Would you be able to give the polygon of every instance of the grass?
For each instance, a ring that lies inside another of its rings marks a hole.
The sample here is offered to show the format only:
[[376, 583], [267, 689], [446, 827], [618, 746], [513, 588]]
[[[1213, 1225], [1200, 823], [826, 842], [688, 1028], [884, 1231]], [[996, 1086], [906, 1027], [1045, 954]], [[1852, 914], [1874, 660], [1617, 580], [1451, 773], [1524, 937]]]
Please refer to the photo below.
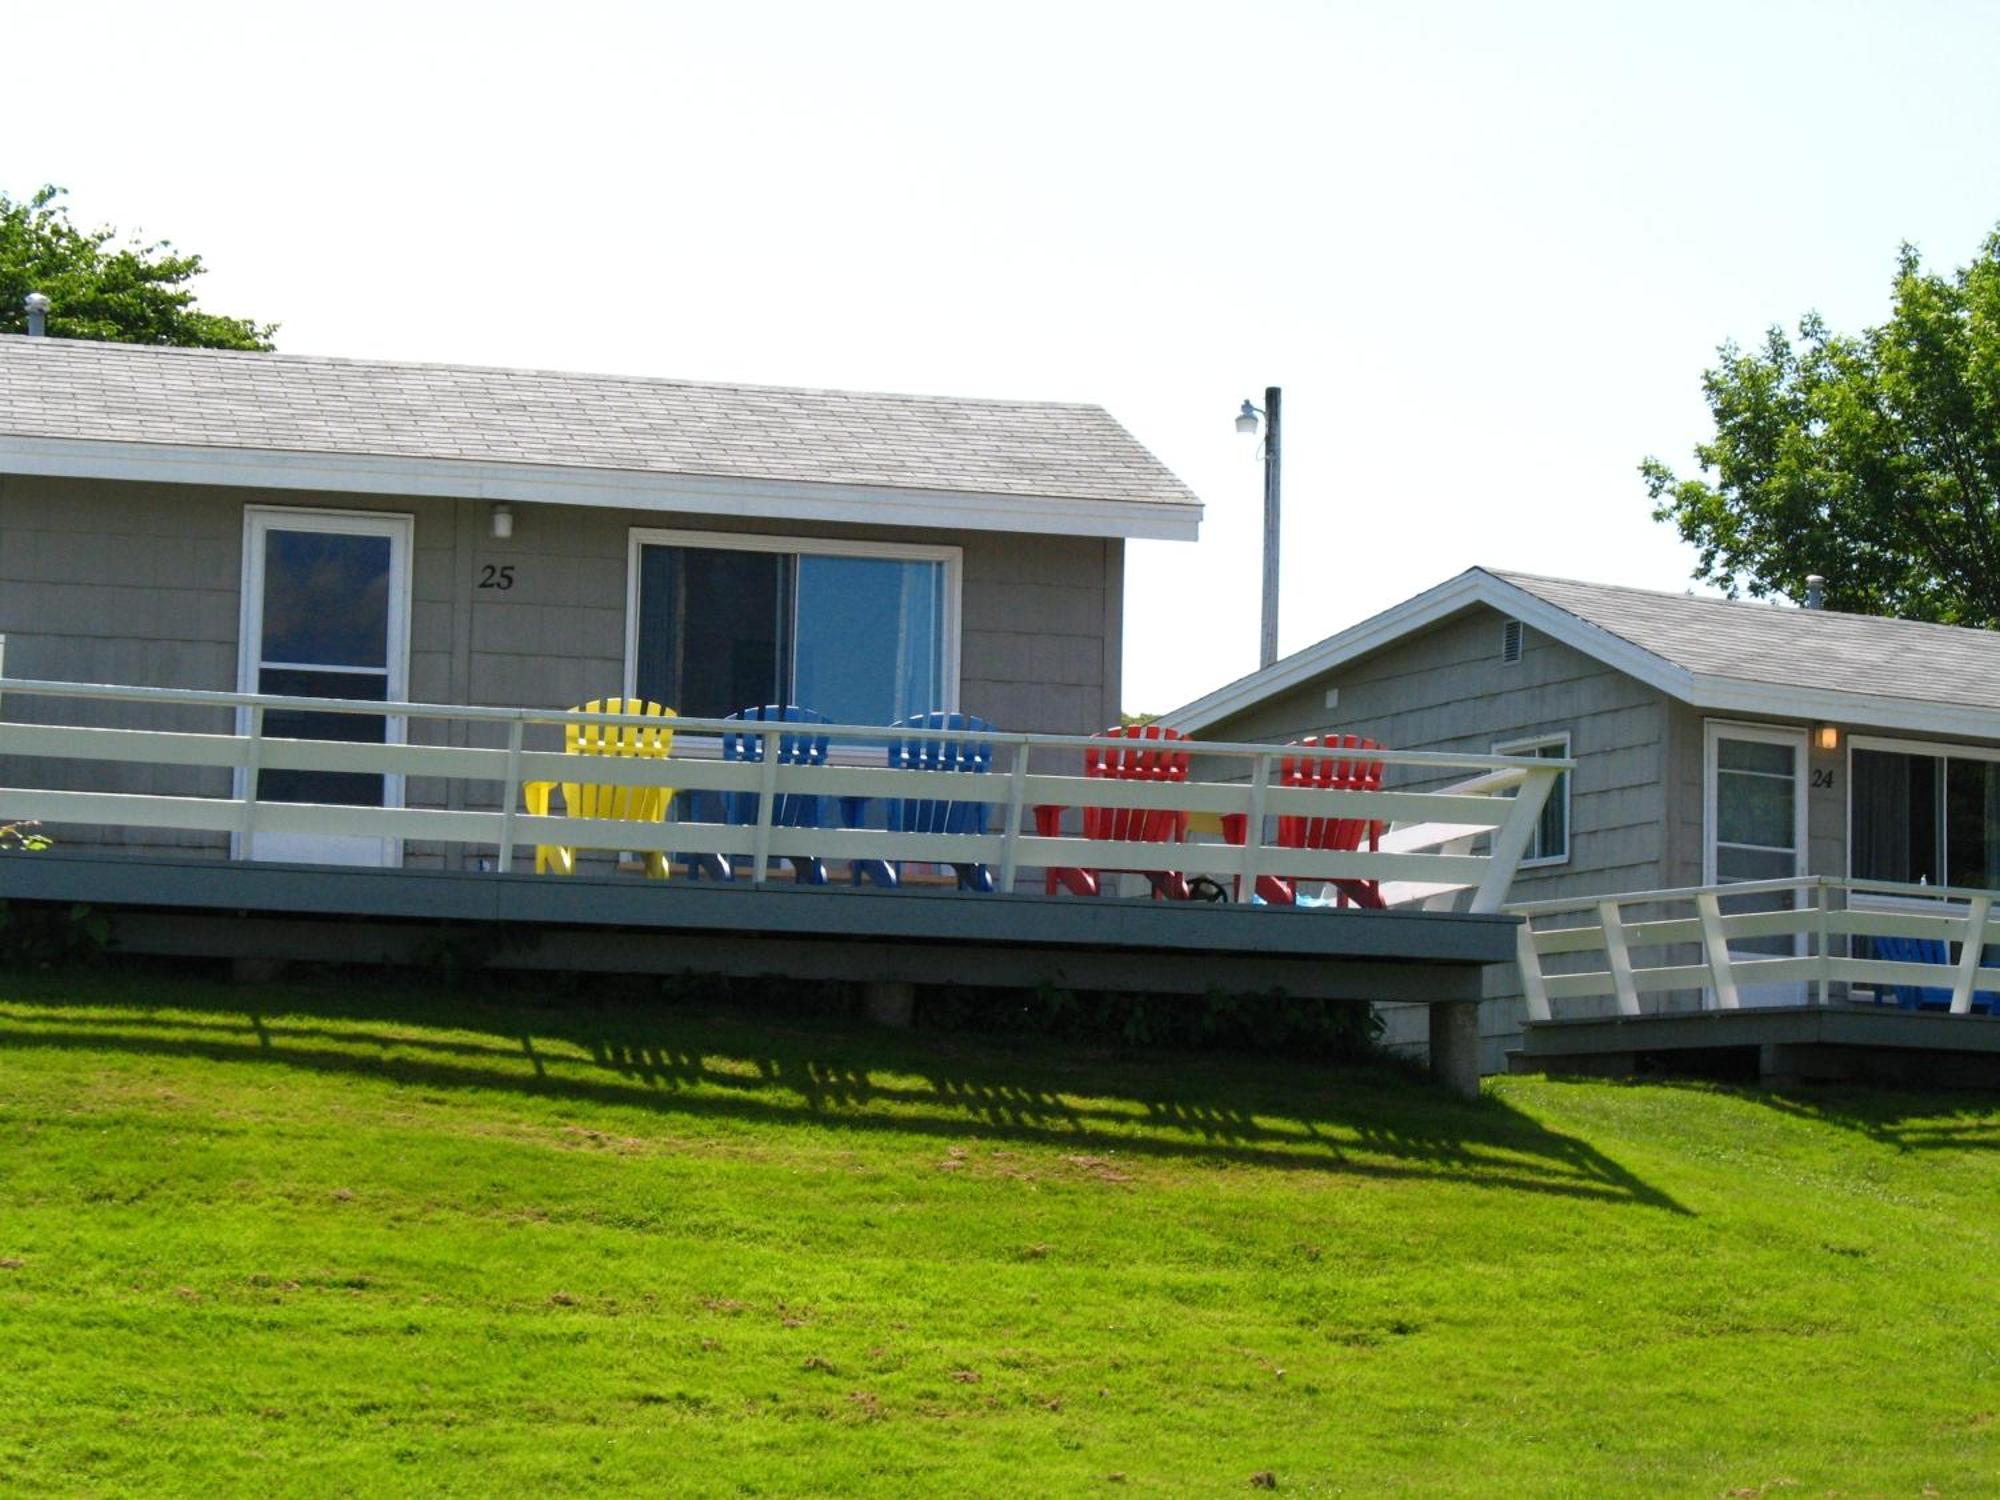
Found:
[[1469, 1106], [1389, 1074], [1187, 1054], [1121, 1057], [672, 1004], [387, 991], [371, 980], [251, 989], [120, 972], [0, 979], [0, 1494], [1236, 1495], [1262, 1480], [1302, 1495], [1995, 1494], [2000, 1458], [2000, 1102], [1991, 1097], [1757, 1093], [1713, 1087], [1500, 1080]]

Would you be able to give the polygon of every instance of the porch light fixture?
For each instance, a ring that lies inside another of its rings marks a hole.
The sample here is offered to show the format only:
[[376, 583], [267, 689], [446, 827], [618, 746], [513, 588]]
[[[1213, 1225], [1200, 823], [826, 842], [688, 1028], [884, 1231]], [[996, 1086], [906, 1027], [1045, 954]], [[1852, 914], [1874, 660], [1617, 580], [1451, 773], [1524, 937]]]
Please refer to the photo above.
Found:
[[497, 540], [505, 540], [512, 537], [514, 520], [513, 513], [510, 505], [503, 502], [493, 504], [490, 516], [490, 535]]
[[1812, 737], [1813, 749], [1823, 752], [1835, 752], [1839, 747], [1840, 740], [1838, 726], [1823, 723], [1814, 729]]
[[1278, 653], [1278, 606], [1280, 514], [1280, 422], [1281, 388], [1271, 387], [1265, 391], [1265, 406], [1261, 409], [1245, 398], [1234, 423], [1238, 434], [1255, 435], [1262, 417], [1265, 429], [1262, 453], [1264, 468], [1264, 532], [1260, 669], [1274, 664]]

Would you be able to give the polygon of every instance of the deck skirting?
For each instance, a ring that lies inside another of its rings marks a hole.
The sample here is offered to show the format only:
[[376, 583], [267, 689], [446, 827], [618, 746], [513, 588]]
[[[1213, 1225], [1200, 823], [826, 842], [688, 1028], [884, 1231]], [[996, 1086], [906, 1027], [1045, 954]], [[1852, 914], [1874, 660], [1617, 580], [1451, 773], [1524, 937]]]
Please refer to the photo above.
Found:
[[0, 898], [90, 903], [111, 915], [115, 947], [130, 953], [343, 962], [414, 963], [449, 933], [484, 967], [533, 970], [770, 975], [869, 982], [1144, 989], [1164, 993], [1280, 990], [1300, 996], [1455, 1005], [1477, 1000], [1482, 969], [1513, 958], [1515, 917], [1428, 912], [1297, 909], [1024, 895], [976, 896], [945, 890], [875, 890], [319, 866], [49, 852], [0, 859]]
[[1905, 1010], [1885, 1005], [1835, 1003], [1528, 1022], [1521, 1049], [1509, 1054], [1511, 1072], [1624, 1076], [1637, 1072], [1695, 1070], [1734, 1059], [1765, 1083], [1871, 1082], [1913, 1087], [2000, 1088], [2000, 1018]]

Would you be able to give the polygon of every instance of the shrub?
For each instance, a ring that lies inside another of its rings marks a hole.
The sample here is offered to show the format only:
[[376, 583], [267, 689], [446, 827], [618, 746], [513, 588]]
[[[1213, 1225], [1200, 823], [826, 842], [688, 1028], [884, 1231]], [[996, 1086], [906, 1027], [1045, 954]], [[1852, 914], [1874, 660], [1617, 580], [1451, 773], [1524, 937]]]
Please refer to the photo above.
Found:
[[48, 967], [91, 962], [102, 956], [110, 938], [109, 918], [84, 903], [0, 901], [0, 966]]
[[1380, 1019], [1366, 1002], [1301, 998], [1282, 991], [1237, 992], [1215, 987], [1201, 996], [1124, 991], [1075, 992], [1051, 985], [1032, 990], [996, 990], [949, 984], [919, 991], [917, 1023], [931, 1029], [1038, 1034], [1087, 1043], [1188, 1049], [1278, 1052], [1335, 1060], [1358, 1060], [1372, 1055], [1383, 1027]]

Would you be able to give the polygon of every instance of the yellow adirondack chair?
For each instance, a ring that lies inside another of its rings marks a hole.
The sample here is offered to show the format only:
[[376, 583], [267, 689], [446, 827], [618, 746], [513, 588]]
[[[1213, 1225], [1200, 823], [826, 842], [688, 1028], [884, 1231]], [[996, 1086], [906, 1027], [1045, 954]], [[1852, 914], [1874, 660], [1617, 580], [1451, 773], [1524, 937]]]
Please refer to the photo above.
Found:
[[[674, 711], [655, 703], [615, 698], [591, 702], [574, 711], [587, 714], [640, 715], [663, 721], [658, 724], [569, 723], [565, 727], [565, 754], [667, 759], [672, 745]], [[674, 793], [671, 788], [613, 785], [567, 780], [524, 784], [524, 802], [530, 815], [550, 816], [554, 794], [560, 787], [563, 815], [575, 818], [611, 819], [641, 823], [663, 824]], [[579, 846], [541, 845], [536, 848], [536, 873], [574, 874]], [[650, 850], [645, 856], [647, 876], [666, 879], [670, 868], [667, 854]]]

